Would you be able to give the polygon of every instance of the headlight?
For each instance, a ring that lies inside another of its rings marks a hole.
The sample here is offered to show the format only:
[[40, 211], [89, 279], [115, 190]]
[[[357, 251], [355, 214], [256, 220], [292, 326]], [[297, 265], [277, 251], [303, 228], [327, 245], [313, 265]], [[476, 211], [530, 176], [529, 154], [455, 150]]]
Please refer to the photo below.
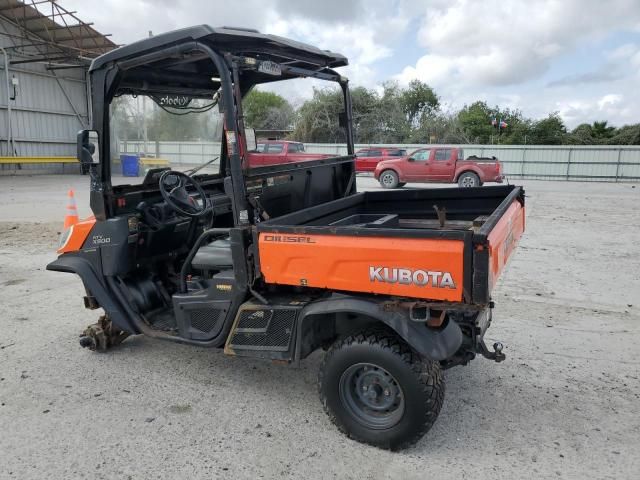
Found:
[[65, 230], [61, 233], [59, 238], [58, 249], [61, 249], [66, 243], [71, 235], [71, 234], [73, 230], [73, 226], [70, 226], [69, 228]]

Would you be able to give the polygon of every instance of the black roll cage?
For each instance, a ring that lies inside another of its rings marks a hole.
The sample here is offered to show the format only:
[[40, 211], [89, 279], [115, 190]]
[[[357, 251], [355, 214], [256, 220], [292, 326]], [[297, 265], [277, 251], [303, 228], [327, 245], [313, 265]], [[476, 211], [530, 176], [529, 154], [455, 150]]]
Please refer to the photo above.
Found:
[[[91, 168], [90, 204], [97, 220], [104, 220], [113, 216], [110, 151], [110, 116], [109, 105], [116, 95], [126, 93], [140, 94], [159, 93], [152, 84], [159, 81], [163, 93], [181, 94], [210, 99], [215, 85], [208, 78], [202, 83], [202, 77], [206, 72], [196, 70], [190, 75], [166, 69], [161, 71], [143, 68], [166, 60], [183, 65], [209, 59], [217, 71], [224, 122], [224, 131], [233, 133], [235, 140], [232, 151], [227, 150], [230, 142], [222, 141], [221, 173], [230, 180], [230, 189], [225, 178], [225, 190], [231, 190], [235, 226], [249, 224], [252, 217], [247, 195], [241, 156], [247, 149], [242, 110], [241, 100], [256, 84], [288, 79], [308, 77], [337, 82], [342, 90], [345, 110], [342, 124], [345, 129], [348, 154], [354, 155], [354, 144], [352, 126], [352, 105], [347, 79], [328, 67], [320, 65], [315, 69], [293, 65], [302, 62], [314, 66], [303, 56], [291, 60], [281, 64], [282, 77], [253, 75], [251, 81], [242, 83], [241, 72], [247, 68], [247, 58], [240, 52], [221, 52], [202, 41], [190, 40], [181, 43], [164, 46], [148, 53], [128, 55], [124, 58], [108, 61], [119, 49], [97, 58], [90, 68], [93, 120], [93, 127], [98, 133], [100, 140], [100, 157], [106, 159], [96, 168]], [[281, 47], [251, 47], [250, 53], [283, 57]], [[126, 84], [125, 78], [133, 69], [138, 69], [139, 78], [132, 84]], [[338, 66], [347, 64], [343, 56], [338, 56], [339, 61]], [[165, 82], [174, 85], [164, 87]]]

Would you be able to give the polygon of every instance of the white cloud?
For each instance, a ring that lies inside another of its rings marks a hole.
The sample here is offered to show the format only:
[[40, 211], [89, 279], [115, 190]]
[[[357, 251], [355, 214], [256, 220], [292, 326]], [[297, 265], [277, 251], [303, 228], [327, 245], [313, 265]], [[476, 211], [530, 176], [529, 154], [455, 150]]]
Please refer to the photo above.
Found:
[[416, 39], [427, 52], [413, 67], [407, 67], [398, 77], [405, 82], [413, 78], [423, 78], [444, 84], [452, 82], [461, 82], [471, 85], [506, 85], [522, 83], [539, 76], [548, 69], [551, 61], [570, 51], [580, 44], [601, 38], [614, 27], [621, 28], [632, 28], [640, 20], [640, 4], [633, 0], [613, 0], [608, 2], [568, 0], [536, 0], [525, 2], [505, 2], [501, 0], [488, 0], [481, 2], [466, 0], [460, 0], [432, 6], [428, 4]]
[[622, 102], [623, 96], [618, 94], [606, 94], [596, 102], [600, 110], [603, 110], [610, 107], [614, 107], [618, 105]]
[[556, 109], [568, 125], [572, 128], [581, 123], [589, 123], [606, 120], [613, 124], [620, 125], [638, 122], [636, 113], [638, 106], [638, 102], [633, 99], [627, 100], [624, 95], [611, 93], [596, 97], [592, 97], [569, 100], [561, 100], [556, 103]]
[[209, 0], [196, 3], [192, 0], [107, 0], [100, 2], [92, 2], [90, 9], [83, 0], [61, 0], [65, 7], [80, 11], [78, 15], [86, 21], [95, 21], [97, 29], [105, 33], [113, 33], [113, 40], [118, 43], [128, 43], [145, 37], [150, 29], [156, 34], [182, 27], [205, 23], [215, 26], [229, 25], [256, 28], [263, 32], [294, 38], [322, 48], [340, 52], [348, 57], [350, 66], [343, 70], [355, 84], [373, 86], [380, 81], [371, 65], [393, 54], [390, 44], [402, 34], [410, 19], [401, 2], [396, 4], [383, 0], [325, 0], [321, 2], [314, 2], [275, 0], [243, 0], [232, 5], [222, 0]]
[[[453, 108], [477, 100], [521, 109], [528, 116], [544, 116], [558, 110], [570, 126], [606, 116], [614, 123], [635, 122], [634, 112], [640, 111], [640, 99], [636, 100], [636, 86], [640, 76], [640, 43], [629, 43], [604, 51], [603, 40], [618, 32], [640, 32], [640, 2], [635, 0], [530, 0], [526, 2], [497, 0], [327, 0], [321, 2], [308, 0], [243, 0], [233, 3], [220, 0], [106, 0], [91, 3], [81, 0], [59, 0], [66, 7], [76, 11], [84, 21], [93, 21], [100, 32], [112, 33], [116, 43], [127, 43], [146, 36], [149, 29], [156, 33], [201, 23], [252, 27], [264, 32], [287, 36], [344, 54], [349, 58], [350, 66], [340, 70], [351, 79], [351, 84], [376, 88], [392, 76], [404, 83], [416, 77], [434, 86], [443, 102]], [[269, 86], [287, 95], [296, 104], [311, 96], [313, 81]], [[577, 48], [591, 49], [604, 63], [592, 71], [585, 71], [571, 61]], [[545, 78], [546, 88], [536, 83], [550, 68], [564, 62], [569, 65], [563, 78]], [[395, 72], [382, 69], [417, 51], [420, 55]], [[407, 38], [412, 38], [415, 45], [406, 45]]]

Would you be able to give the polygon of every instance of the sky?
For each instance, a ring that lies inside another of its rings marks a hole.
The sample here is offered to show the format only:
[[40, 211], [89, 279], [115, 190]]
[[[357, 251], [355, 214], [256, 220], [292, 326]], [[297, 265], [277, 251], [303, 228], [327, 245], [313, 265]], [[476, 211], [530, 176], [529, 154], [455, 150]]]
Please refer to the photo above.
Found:
[[[125, 44], [149, 35], [198, 24], [257, 28], [261, 32], [285, 36], [347, 55], [350, 65], [341, 69], [353, 85], [379, 89], [383, 81], [394, 80], [404, 85], [413, 79], [424, 81], [435, 89], [445, 109], [453, 110], [477, 100], [522, 111], [527, 117], [540, 118], [557, 111], [570, 129], [581, 123], [606, 120], [614, 126], [640, 122], [640, 97], [638, 90], [640, 75], [640, 0], [321, 0], [236, 0], [232, 2], [219, 0], [57, 0], [66, 8], [77, 11], [78, 16], [102, 33], [111, 33], [114, 43]], [[311, 89], [295, 84], [281, 91], [298, 104], [311, 93]]]

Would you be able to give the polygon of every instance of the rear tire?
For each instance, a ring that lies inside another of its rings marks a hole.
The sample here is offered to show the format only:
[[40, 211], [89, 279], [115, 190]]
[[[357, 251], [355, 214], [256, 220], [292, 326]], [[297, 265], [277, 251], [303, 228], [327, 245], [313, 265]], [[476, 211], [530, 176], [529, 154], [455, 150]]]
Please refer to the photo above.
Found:
[[458, 182], [458, 186], [461, 188], [468, 188], [477, 187], [481, 186], [481, 182], [479, 176], [472, 172], [465, 172], [460, 175]]
[[357, 441], [370, 444], [383, 449], [397, 450], [405, 448], [417, 442], [433, 425], [443, 404], [445, 388], [443, 376], [439, 363], [424, 359], [394, 334], [383, 331], [368, 331], [336, 341], [325, 356], [319, 372], [318, 384], [320, 399], [327, 414], [340, 431]]
[[385, 170], [380, 174], [379, 181], [380, 185], [384, 188], [390, 189], [397, 188], [399, 184], [399, 180], [398, 176], [395, 171], [391, 170]]

